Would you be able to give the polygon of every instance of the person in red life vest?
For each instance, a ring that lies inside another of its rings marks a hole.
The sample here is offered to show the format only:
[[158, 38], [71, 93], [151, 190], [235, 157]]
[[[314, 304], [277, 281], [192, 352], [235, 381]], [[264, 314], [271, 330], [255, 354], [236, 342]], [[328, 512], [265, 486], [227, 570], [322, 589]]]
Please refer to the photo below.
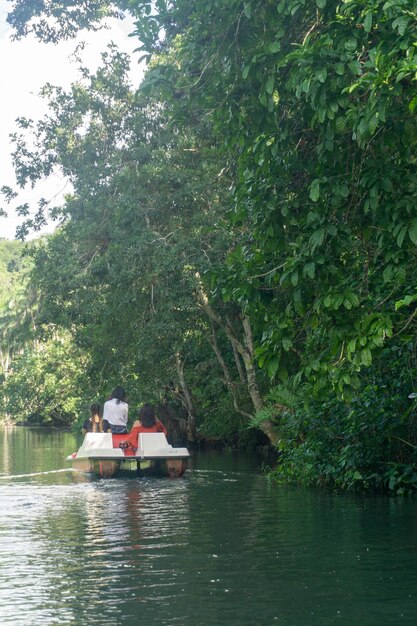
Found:
[[167, 430], [163, 424], [155, 415], [154, 405], [146, 402], [141, 408], [138, 415], [139, 419], [134, 422], [132, 429], [127, 439], [119, 444], [121, 448], [132, 448], [136, 450], [137, 448], [138, 437], [139, 433], [156, 433], [161, 432], [167, 435]]

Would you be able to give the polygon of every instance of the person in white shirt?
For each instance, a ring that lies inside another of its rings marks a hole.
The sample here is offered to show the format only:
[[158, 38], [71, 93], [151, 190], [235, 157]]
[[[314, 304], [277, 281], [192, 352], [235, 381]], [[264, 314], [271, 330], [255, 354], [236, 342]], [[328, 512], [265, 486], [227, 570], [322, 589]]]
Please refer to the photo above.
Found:
[[103, 432], [107, 432], [111, 431], [114, 434], [127, 434], [128, 409], [128, 405], [126, 401], [126, 394], [124, 388], [120, 386], [116, 386], [113, 390], [109, 400], [104, 403], [103, 414]]

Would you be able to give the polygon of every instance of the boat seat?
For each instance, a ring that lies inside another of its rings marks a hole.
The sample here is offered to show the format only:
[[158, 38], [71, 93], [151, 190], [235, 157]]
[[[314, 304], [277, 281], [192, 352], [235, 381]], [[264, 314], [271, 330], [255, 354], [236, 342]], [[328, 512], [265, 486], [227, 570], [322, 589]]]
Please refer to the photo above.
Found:
[[166, 437], [164, 433], [139, 433], [138, 438], [138, 449], [147, 454], [151, 454], [154, 452], [167, 449], [172, 448], [172, 447], [167, 441]]
[[82, 446], [82, 448], [95, 449], [113, 449], [112, 433], [86, 433]]
[[186, 458], [190, 456], [188, 450], [185, 448], [173, 448], [168, 442], [164, 433], [139, 433], [138, 438], [138, 448], [135, 454], [139, 457], [146, 458], [163, 458], [167, 459], [180, 458]]
[[84, 438], [83, 442], [76, 455], [77, 459], [84, 458], [93, 458], [108, 457], [117, 459], [119, 457], [124, 457], [122, 449], [114, 449], [113, 446], [112, 433], [87, 433]]

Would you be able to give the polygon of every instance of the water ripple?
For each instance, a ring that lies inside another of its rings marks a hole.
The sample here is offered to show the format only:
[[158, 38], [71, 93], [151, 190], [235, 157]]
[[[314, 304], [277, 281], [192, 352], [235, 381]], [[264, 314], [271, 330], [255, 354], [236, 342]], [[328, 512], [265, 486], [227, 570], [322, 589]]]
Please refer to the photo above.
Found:
[[32, 468], [25, 459], [0, 477], [0, 623], [18, 626], [131, 625], [142, 621], [150, 624], [208, 626], [270, 626], [330, 626], [357, 622], [362, 626], [390, 626], [415, 623], [417, 570], [415, 562], [417, 502], [334, 496], [320, 492], [270, 486], [261, 475], [234, 457], [227, 469], [227, 455], [202, 458], [180, 480], [131, 478], [101, 481], [62, 469], [57, 460], [55, 471], [49, 457], [40, 455]]

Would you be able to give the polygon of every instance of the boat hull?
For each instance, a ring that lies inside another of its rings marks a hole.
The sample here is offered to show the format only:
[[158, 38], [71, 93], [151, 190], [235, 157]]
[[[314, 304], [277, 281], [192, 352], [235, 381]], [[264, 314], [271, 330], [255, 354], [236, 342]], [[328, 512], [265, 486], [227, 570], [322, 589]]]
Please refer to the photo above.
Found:
[[187, 469], [187, 459], [149, 459], [145, 460], [139, 459], [114, 460], [95, 458], [87, 459], [89, 458], [78, 459], [74, 458], [72, 462], [75, 470], [96, 475], [101, 478], [110, 478], [134, 472], [138, 476], [147, 476], [175, 478], [181, 477]]
[[177, 478], [183, 475], [187, 466], [187, 460], [190, 456], [187, 448], [174, 448], [167, 442], [164, 433], [140, 433], [138, 440], [138, 446], [136, 452], [131, 448], [120, 448], [120, 443], [127, 437], [123, 435], [112, 435], [108, 433], [87, 433], [79, 450], [67, 458], [73, 465], [74, 469], [90, 473], [103, 478], [108, 478], [134, 471], [138, 476], [153, 476]]

